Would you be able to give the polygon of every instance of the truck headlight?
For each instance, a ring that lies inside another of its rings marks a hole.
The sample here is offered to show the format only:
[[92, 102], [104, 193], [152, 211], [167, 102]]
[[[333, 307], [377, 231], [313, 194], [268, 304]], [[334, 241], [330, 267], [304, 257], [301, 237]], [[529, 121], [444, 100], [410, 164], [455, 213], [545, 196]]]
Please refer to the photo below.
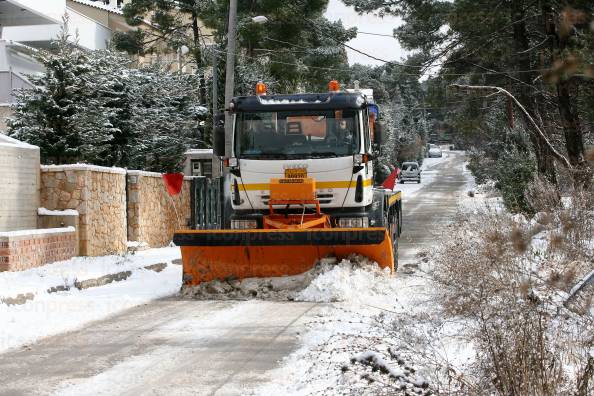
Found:
[[355, 218], [339, 218], [338, 221], [338, 226], [341, 228], [367, 228], [369, 225], [369, 221], [367, 217], [357, 217]]
[[231, 220], [231, 229], [256, 229], [257, 227], [257, 221], [255, 220]]

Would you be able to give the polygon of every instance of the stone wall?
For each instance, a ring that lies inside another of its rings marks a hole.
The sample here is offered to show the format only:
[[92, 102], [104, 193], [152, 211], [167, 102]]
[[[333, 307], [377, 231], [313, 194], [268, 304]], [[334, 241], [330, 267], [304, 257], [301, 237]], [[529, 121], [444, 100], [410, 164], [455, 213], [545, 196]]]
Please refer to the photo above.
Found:
[[0, 232], [0, 271], [18, 271], [40, 266], [48, 263], [70, 259], [76, 254], [76, 245], [77, 241], [74, 227], [67, 227], [65, 228], [60, 228], [37, 230], [24, 230], [13, 232]]
[[85, 256], [98, 256], [125, 252], [127, 239], [125, 178], [126, 170], [119, 168], [110, 168], [77, 164], [75, 165], [49, 166], [41, 166], [41, 206], [51, 210], [60, 210], [73, 209], [79, 212], [79, 254]]
[[40, 152], [38, 147], [23, 143], [4, 135], [0, 135], [0, 232], [36, 228], [37, 218], [37, 209], [39, 205], [39, 178]]
[[128, 240], [132, 241], [145, 242], [151, 247], [159, 247], [166, 246], [171, 242], [175, 230], [187, 227], [191, 216], [190, 197], [190, 178], [185, 178], [181, 193], [171, 199], [167, 193], [161, 174], [157, 173], [137, 171], [128, 171]]

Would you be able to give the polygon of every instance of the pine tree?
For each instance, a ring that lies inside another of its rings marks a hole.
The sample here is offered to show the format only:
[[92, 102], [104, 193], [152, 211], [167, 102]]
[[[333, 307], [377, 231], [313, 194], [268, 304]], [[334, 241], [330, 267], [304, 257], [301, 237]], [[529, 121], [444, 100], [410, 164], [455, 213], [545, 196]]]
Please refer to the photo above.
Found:
[[17, 91], [16, 95], [17, 103], [14, 116], [8, 123], [8, 134], [16, 138], [39, 146], [42, 160], [47, 163], [59, 164], [80, 161], [91, 156], [112, 138], [113, 128], [108, 121], [109, 112], [104, 109], [101, 99], [97, 98], [93, 67], [89, 61], [88, 53], [80, 49], [70, 41], [66, 20], [60, 36], [50, 52], [41, 50], [34, 55], [47, 71], [43, 74], [28, 76], [34, 89]]
[[[448, 83], [460, 83], [471, 85], [503, 87], [512, 93], [526, 109], [528, 115], [537, 122], [539, 130], [545, 131], [545, 136], [535, 132], [527, 116], [522, 113], [518, 116], [520, 122], [510, 123], [510, 129], [528, 134], [537, 163], [537, 171], [551, 182], [556, 183], [555, 156], [547, 141], [561, 141], [554, 149], [566, 156], [570, 166], [570, 171], [577, 186], [588, 187], [593, 173], [585, 158], [585, 145], [594, 128], [594, 121], [592, 117], [594, 64], [594, 31], [593, 23], [594, 3], [590, 0], [556, 1], [545, 0], [536, 2], [523, 0], [506, 1], [486, 0], [425, 1], [421, 0], [392, 1], [388, 0], [342, 0], [345, 4], [354, 6], [357, 11], [362, 13], [393, 14], [403, 19], [403, 25], [395, 27], [394, 34], [406, 49], [418, 51], [425, 57], [420, 67], [436, 64], [440, 66], [441, 78]], [[474, 118], [479, 125], [486, 126], [485, 114], [466, 114], [468, 119]], [[493, 96], [483, 100], [483, 108], [496, 102]], [[458, 97], [456, 102], [479, 101], [477, 97], [470, 98]], [[482, 106], [469, 106], [463, 103], [460, 107], [474, 108]]]
[[205, 148], [209, 142], [209, 136], [205, 133], [204, 124], [206, 109], [198, 105], [198, 77], [177, 73], [172, 75], [159, 66], [139, 69], [130, 68], [130, 59], [113, 51], [85, 51], [70, 43], [66, 29], [60, 40], [55, 43], [52, 51], [39, 53], [38, 58], [47, 70], [44, 74], [29, 77], [34, 89], [20, 91], [17, 95], [17, 103], [15, 115], [9, 125], [9, 133], [17, 138], [40, 146], [43, 163], [63, 163], [84, 162], [107, 166], [116, 166], [159, 171], [179, 170], [184, 158], [184, 152], [189, 148]]
[[129, 149], [132, 165], [138, 168], [155, 171], [168, 171], [179, 170], [184, 159], [183, 152], [192, 147], [204, 148], [209, 144], [203, 125], [208, 110], [201, 106], [197, 105], [198, 91], [198, 82], [195, 76], [178, 73], [174, 74], [166, 73], [156, 66], [148, 68], [130, 71], [131, 93], [135, 99], [133, 104], [131, 121], [137, 132], [135, 139], [131, 143]]

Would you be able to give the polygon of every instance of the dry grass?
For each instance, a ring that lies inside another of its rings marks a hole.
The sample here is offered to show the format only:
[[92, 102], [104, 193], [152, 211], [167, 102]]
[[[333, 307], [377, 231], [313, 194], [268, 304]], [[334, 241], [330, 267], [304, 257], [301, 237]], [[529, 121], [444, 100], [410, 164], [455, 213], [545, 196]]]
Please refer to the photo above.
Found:
[[585, 151], [585, 159], [590, 162], [594, 165], [594, 146], [590, 147], [588, 147]]
[[469, 323], [465, 336], [476, 345], [477, 355], [476, 367], [466, 377], [474, 389], [480, 389], [483, 394], [518, 395], [553, 395], [566, 394], [581, 395], [594, 394], [594, 361], [589, 352], [594, 346], [592, 307], [592, 288], [585, 290], [579, 309], [567, 309], [563, 302], [571, 288], [594, 267], [594, 198], [591, 193], [576, 192], [568, 199], [558, 201], [553, 193], [530, 202], [539, 206], [540, 213], [531, 221], [499, 213], [489, 213], [462, 219], [451, 229], [434, 256], [436, 267], [433, 275], [438, 285], [438, 295], [445, 317]]

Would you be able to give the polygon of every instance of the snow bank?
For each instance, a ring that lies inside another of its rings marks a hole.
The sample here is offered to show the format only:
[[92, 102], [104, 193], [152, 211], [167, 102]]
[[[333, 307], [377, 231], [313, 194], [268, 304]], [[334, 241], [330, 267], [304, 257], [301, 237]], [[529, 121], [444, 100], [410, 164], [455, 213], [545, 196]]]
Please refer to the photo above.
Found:
[[[73, 287], [75, 281], [82, 281], [124, 271], [133, 271], [147, 265], [171, 261], [180, 257], [179, 248], [162, 248], [160, 249], [150, 249], [131, 255], [116, 255], [96, 257], [79, 257], [17, 272], [0, 272], [0, 297], [13, 297], [21, 293], [45, 294], [49, 288], [59, 285]], [[74, 227], [67, 227], [73, 231]]]
[[[8, 305], [0, 303], [0, 352], [7, 349], [34, 342], [41, 338], [78, 328], [90, 322], [161, 297], [172, 295], [178, 292], [181, 285], [181, 265], [170, 265], [158, 273], [141, 267], [161, 262], [169, 262], [180, 257], [179, 248], [152, 249], [127, 256], [110, 256], [89, 258], [81, 257], [20, 272], [0, 272], [0, 297], [10, 297], [22, 293], [34, 293], [36, 298], [21, 305]], [[49, 294], [46, 289], [60, 285], [71, 286], [77, 281], [94, 278], [127, 270], [133, 272], [127, 280], [99, 287], [81, 290], [72, 287], [68, 290]]]
[[302, 274], [291, 276], [260, 278], [249, 278], [241, 280], [236, 280], [204, 282], [197, 286], [183, 287], [181, 293], [184, 297], [202, 300], [236, 300], [259, 299], [281, 301], [324, 302], [345, 302], [356, 303], [375, 299], [381, 301], [382, 297], [389, 293], [393, 292], [393, 277], [388, 269], [381, 269], [378, 264], [362, 256], [353, 255], [337, 264], [336, 259], [331, 257], [322, 259], [314, 268]]
[[[254, 391], [256, 395], [281, 394], [286, 395], [343, 394], [396, 394], [403, 389], [412, 394], [424, 394], [430, 384], [424, 379], [430, 376], [429, 370], [422, 367], [415, 369], [413, 359], [404, 353], [397, 356], [390, 352], [390, 346], [394, 341], [391, 331], [400, 331], [394, 322], [397, 317], [426, 308], [418, 305], [425, 295], [427, 286], [424, 280], [415, 277], [391, 276], [366, 260], [359, 257], [352, 257], [318, 275], [305, 290], [299, 293], [297, 299], [323, 303], [317, 315], [309, 320], [308, 331], [301, 336], [301, 347], [282, 361], [282, 365], [271, 373], [272, 380]], [[408, 327], [402, 327], [403, 333]], [[381, 389], [375, 388], [372, 382]]]
[[358, 256], [354, 256], [350, 258], [342, 260], [338, 265], [331, 266], [326, 264], [319, 275], [303, 290], [297, 294], [296, 301], [323, 302], [359, 302], [367, 300], [371, 297], [380, 296], [391, 291], [389, 279], [391, 275], [389, 268], [381, 269], [376, 263], [371, 261], [364, 257]]
[[169, 265], [160, 273], [147, 270], [136, 270], [126, 281], [113, 283], [100, 287], [82, 290], [73, 289], [69, 291], [41, 295], [23, 305], [9, 306], [0, 303], [0, 352], [12, 348], [32, 343], [42, 338], [77, 329], [93, 321], [101, 319], [126, 309], [146, 303], [154, 299], [173, 295], [178, 291], [181, 283], [181, 270], [180, 266]]

